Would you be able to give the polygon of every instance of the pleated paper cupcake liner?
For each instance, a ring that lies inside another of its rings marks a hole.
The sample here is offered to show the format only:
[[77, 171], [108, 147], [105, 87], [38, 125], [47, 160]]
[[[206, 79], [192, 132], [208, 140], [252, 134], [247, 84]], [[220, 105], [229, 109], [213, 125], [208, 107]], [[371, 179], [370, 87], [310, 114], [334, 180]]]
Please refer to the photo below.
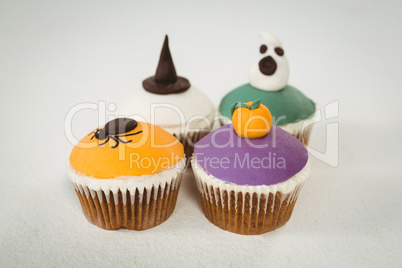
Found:
[[183, 174], [181, 173], [175, 178], [163, 185], [157, 185], [149, 189], [145, 188], [128, 189], [122, 190], [120, 189], [116, 192], [100, 190], [96, 191], [89, 188], [89, 187], [73, 183], [77, 195], [81, 204], [84, 213], [88, 221], [101, 228], [109, 230], [115, 230], [120, 228], [124, 228], [134, 230], [145, 230], [156, 226], [164, 222], [170, 217], [174, 210]]
[[192, 157], [192, 165], [195, 176], [204, 214], [209, 221], [221, 229], [239, 234], [249, 235], [265, 233], [276, 229], [284, 225], [290, 218], [292, 213], [301, 189], [310, 171], [310, 162], [295, 176], [284, 182], [269, 186], [240, 186], [224, 182], [206, 173]]
[[175, 207], [177, 198], [186, 164], [186, 158], [184, 157], [174, 165], [170, 167], [152, 175], [121, 177], [110, 179], [99, 179], [83, 175], [76, 172], [70, 164], [67, 165], [67, 174], [74, 187], [82, 207], [84, 213], [88, 221], [103, 229], [112, 230], [123, 228], [135, 230], [144, 230], [158, 225], [167, 220], [172, 213]]

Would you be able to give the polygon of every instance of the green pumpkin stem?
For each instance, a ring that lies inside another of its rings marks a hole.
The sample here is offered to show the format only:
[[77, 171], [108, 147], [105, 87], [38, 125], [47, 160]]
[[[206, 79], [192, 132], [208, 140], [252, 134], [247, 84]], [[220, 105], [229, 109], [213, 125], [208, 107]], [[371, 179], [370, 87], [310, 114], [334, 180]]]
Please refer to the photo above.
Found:
[[234, 104], [231, 109], [231, 114], [232, 116], [234, 112], [237, 108], [244, 107], [249, 109], [249, 106], [239, 101], [239, 102], [234, 103]]
[[254, 101], [250, 107], [250, 111], [251, 110], [257, 109], [260, 105], [260, 99], [256, 99], [258, 100]]
[[250, 107], [247, 105], [239, 101], [233, 104], [232, 108], [231, 109], [231, 114], [232, 116], [234, 112], [237, 108], [244, 107], [250, 109], [248, 110], [253, 110], [258, 108], [260, 105], [260, 101], [261, 103], [260, 99], [257, 99], [255, 102], [254, 100]]

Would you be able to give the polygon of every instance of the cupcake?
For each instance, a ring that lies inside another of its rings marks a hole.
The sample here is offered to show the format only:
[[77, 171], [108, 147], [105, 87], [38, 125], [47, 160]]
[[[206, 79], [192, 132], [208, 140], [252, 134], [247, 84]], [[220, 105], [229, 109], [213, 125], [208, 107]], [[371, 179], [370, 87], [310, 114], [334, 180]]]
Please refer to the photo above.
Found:
[[237, 102], [233, 108], [232, 124], [226, 125], [214, 131], [200, 140], [195, 146], [194, 154], [191, 161], [197, 184], [203, 211], [207, 219], [220, 228], [224, 230], [244, 235], [259, 234], [274, 230], [284, 225], [290, 218], [300, 191], [309, 173], [310, 167], [308, 154], [304, 145], [297, 139], [282, 129], [272, 124], [272, 116], [267, 107], [257, 101], [245, 103]]
[[175, 137], [158, 127], [142, 122], [138, 122], [133, 119], [123, 118], [118, 118], [91, 132], [82, 139], [72, 150], [67, 167], [68, 176], [74, 187], [85, 215], [89, 222], [104, 229], [113, 230], [121, 228], [136, 230], [144, 230], [158, 225], [167, 220], [174, 210], [185, 164], [185, 159], [183, 146]]
[[316, 108], [315, 103], [293, 86], [288, 85], [289, 71], [289, 67], [283, 47], [280, 40], [273, 35], [265, 32], [261, 32], [260, 57], [250, 70], [249, 75], [249, 83], [243, 85], [229, 92], [222, 100], [219, 107], [220, 114], [226, 118], [221, 121], [221, 125], [230, 123], [231, 116], [230, 111], [232, 104], [237, 101], [248, 102], [256, 99], [260, 99], [262, 104], [269, 107], [273, 117], [274, 125], [276, 125], [294, 136], [306, 145], [308, 144], [310, 135], [312, 129], [313, 117]]
[[144, 80], [141, 88], [136, 89], [123, 103], [118, 106], [116, 112], [117, 116], [123, 116], [148, 122], [158, 126], [177, 137], [184, 146], [186, 155], [191, 155], [193, 151], [195, 142], [210, 132], [215, 113], [215, 109], [211, 100], [199, 89], [191, 84], [187, 78], [177, 76], [175, 68], [168, 44], [168, 38], [166, 35], [155, 75]]

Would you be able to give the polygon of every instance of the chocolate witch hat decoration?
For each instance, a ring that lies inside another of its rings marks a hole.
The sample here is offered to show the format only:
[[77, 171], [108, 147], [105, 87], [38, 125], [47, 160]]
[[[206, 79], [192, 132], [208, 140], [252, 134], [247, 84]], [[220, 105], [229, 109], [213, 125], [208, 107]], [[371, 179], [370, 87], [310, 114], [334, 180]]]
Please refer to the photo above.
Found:
[[170, 51], [168, 41], [168, 37], [166, 34], [157, 69], [155, 75], [144, 80], [143, 85], [144, 89], [151, 93], [158, 94], [164, 94], [179, 93], [185, 91], [190, 87], [190, 83], [187, 79], [183, 77], [177, 76], [172, 57]]

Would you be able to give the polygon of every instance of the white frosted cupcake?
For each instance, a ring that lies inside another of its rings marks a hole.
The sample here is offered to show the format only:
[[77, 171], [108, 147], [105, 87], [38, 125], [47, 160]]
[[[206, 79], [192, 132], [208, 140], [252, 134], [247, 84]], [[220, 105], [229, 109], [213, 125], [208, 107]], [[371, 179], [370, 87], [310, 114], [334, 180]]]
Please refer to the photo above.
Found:
[[113, 230], [121, 228], [136, 230], [144, 230], [160, 224], [169, 218], [174, 210], [186, 161], [182, 144], [173, 136], [160, 128], [143, 122], [138, 122], [132, 119], [120, 118], [111, 121], [104, 126], [93, 131], [83, 138], [72, 150], [67, 168], [67, 174], [75, 189], [85, 215], [88, 221], [104, 229]]
[[194, 86], [185, 78], [176, 75], [176, 72], [170, 52], [168, 42], [168, 37], [166, 36], [161, 53], [159, 63], [155, 75], [144, 80], [141, 88], [139, 88], [121, 104], [117, 108], [116, 112], [117, 116], [123, 116], [151, 123], [164, 129], [178, 138], [183, 143], [186, 155], [191, 155], [195, 142], [210, 132], [215, 113], [214, 106], [212, 102], [201, 90]]

